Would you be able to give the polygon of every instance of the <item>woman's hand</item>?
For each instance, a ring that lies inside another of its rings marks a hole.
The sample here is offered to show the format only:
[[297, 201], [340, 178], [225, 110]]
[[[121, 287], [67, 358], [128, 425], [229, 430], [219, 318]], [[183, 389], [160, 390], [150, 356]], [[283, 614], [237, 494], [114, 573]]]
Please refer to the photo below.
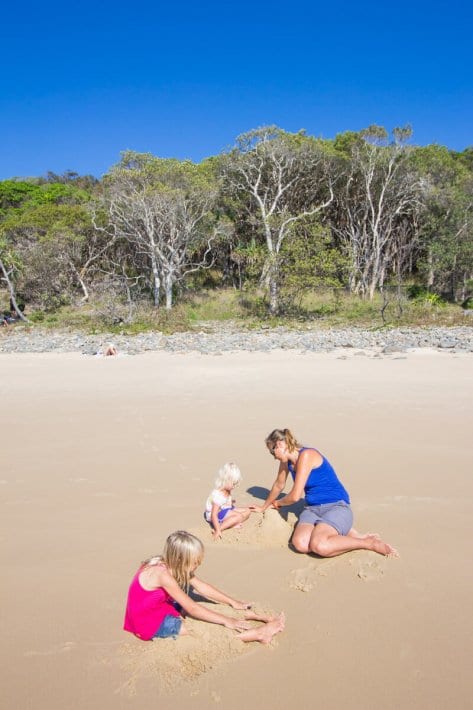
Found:
[[243, 619], [227, 617], [226, 621], [224, 625], [225, 627], [233, 630], [242, 631], [247, 630], [251, 628], [251, 624]]
[[260, 513], [264, 512], [264, 507], [261, 505], [249, 505], [248, 507], [250, 511], [254, 512], [258, 512]]

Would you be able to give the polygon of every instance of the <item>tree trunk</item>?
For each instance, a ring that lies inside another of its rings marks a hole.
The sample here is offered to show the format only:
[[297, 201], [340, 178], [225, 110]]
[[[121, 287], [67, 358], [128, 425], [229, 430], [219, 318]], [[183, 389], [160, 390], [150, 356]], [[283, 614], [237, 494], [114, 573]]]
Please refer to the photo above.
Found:
[[152, 268], [153, 280], [153, 302], [155, 307], [159, 308], [160, 290], [161, 283], [159, 274], [158, 265], [153, 255], [151, 259], [152, 265], [151, 263]]
[[171, 310], [173, 303], [173, 285], [171, 277], [169, 275], [164, 278], [165, 298], [165, 304], [166, 310]]
[[28, 323], [30, 322], [24, 315], [18, 305], [16, 300], [14, 288], [13, 283], [9, 278], [9, 274], [4, 264], [2, 259], [0, 259], [0, 269], [3, 274], [3, 278], [6, 282], [10, 297], [10, 302], [12, 306], [20, 320], [24, 322]]
[[270, 315], [277, 315], [279, 311], [279, 272], [277, 264], [273, 263], [270, 268], [269, 273], [269, 311]]

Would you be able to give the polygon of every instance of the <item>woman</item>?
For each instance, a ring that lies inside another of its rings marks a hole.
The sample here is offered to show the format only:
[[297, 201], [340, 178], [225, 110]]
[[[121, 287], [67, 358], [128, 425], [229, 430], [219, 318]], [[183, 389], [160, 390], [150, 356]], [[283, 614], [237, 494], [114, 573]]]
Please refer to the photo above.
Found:
[[[271, 455], [280, 462], [277, 477], [263, 506], [251, 506], [253, 510], [263, 512], [270, 507], [278, 508], [290, 505], [298, 501], [305, 495], [306, 505], [300, 517], [292, 538], [292, 543], [297, 551], [305, 553], [312, 552], [324, 557], [332, 557], [351, 550], [362, 549], [371, 550], [383, 555], [397, 555], [396, 550], [373, 533], [362, 535], [352, 527], [353, 519], [349, 496], [327, 459], [317, 449], [301, 446], [289, 429], [274, 429], [264, 441]], [[289, 493], [277, 501], [279, 494], [284, 490], [289, 472], [293, 480], [293, 486]]]

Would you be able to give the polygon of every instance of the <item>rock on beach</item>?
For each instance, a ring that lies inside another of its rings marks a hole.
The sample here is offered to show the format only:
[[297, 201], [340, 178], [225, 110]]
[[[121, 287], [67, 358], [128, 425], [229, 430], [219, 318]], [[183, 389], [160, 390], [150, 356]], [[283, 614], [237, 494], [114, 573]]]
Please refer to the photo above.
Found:
[[335, 350], [367, 350], [374, 354], [393, 355], [416, 348], [431, 348], [446, 352], [473, 352], [473, 328], [467, 326], [447, 328], [404, 328], [374, 331], [357, 328], [331, 329], [320, 329], [314, 328], [298, 330], [281, 327], [246, 330], [233, 323], [206, 323], [200, 325], [200, 330], [166, 335], [160, 332], [149, 332], [137, 335], [111, 334], [89, 335], [64, 331], [47, 331], [20, 325], [2, 329], [0, 333], [0, 353], [16, 353], [77, 352], [87, 355], [94, 355], [104, 349], [109, 342], [113, 342], [119, 353], [133, 355], [149, 351], [163, 351], [179, 353], [195, 352], [212, 355], [238, 351], [263, 352], [279, 349], [296, 350], [306, 352], [329, 352]]

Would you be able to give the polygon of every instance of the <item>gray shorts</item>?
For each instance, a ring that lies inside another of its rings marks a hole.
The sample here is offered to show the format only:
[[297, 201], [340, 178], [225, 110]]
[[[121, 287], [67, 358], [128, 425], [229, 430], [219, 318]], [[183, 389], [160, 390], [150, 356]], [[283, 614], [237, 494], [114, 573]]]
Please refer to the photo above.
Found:
[[349, 504], [344, 501], [337, 501], [337, 502], [312, 506], [306, 506], [300, 515], [298, 523], [308, 524], [316, 526], [319, 523], [325, 523], [331, 526], [341, 535], [347, 535], [353, 524], [353, 514]]

